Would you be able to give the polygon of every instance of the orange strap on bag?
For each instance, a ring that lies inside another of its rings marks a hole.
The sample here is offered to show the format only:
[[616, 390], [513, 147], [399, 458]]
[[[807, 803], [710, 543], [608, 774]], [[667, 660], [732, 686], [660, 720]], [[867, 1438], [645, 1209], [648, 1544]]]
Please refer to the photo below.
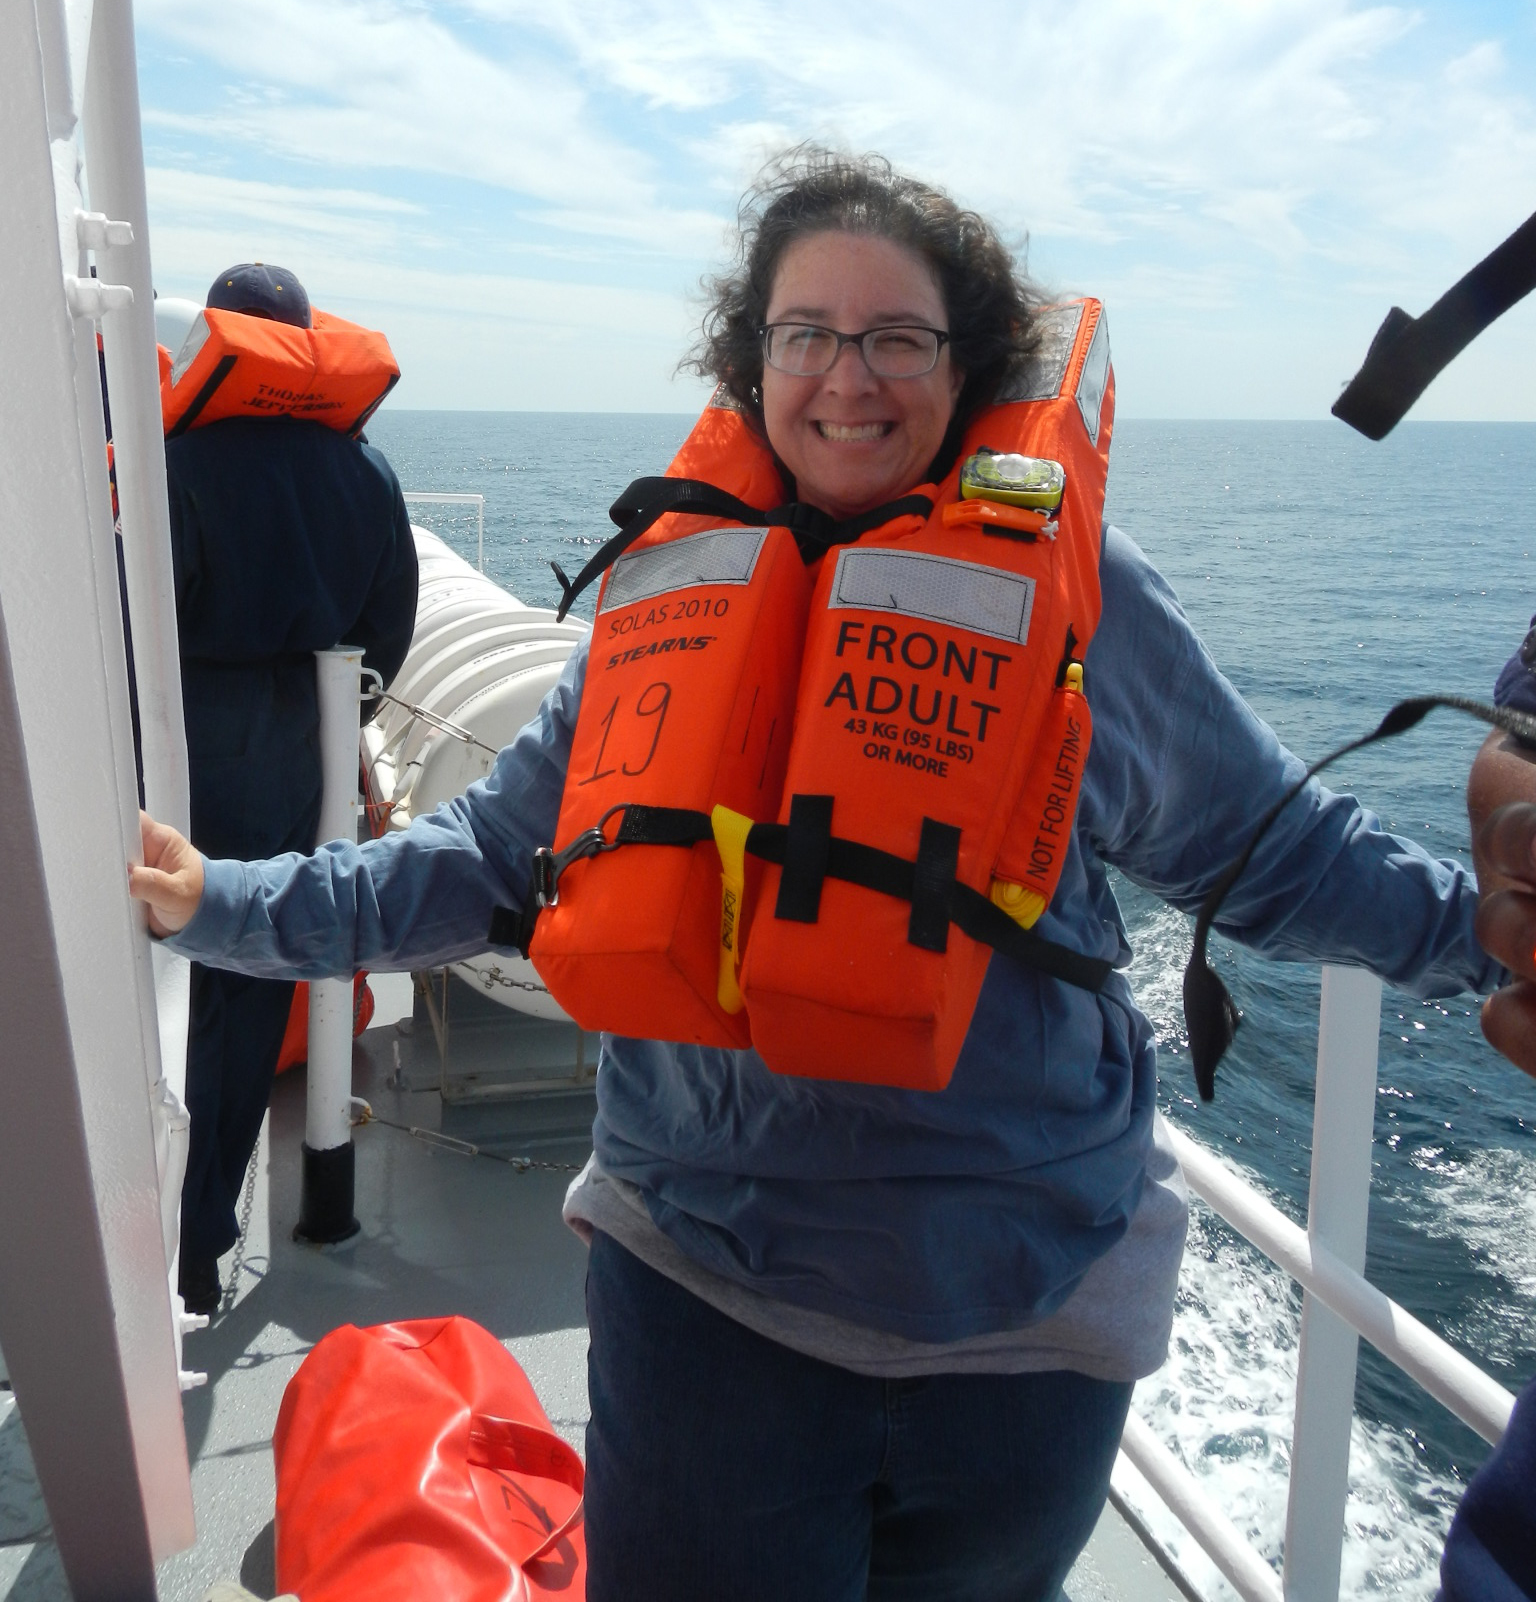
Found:
[[577, 1453], [554, 1432], [524, 1372], [492, 1334], [467, 1319], [453, 1317], [360, 1329], [351, 1325], [332, 1331], [311, 1352], [285, 1391], [273, 1440], [277, 1481], [276, 1574], [278, 1588], [310, 1602], [413, 1602], [436, 1597], [462, 1602], [582, 1602], [587, 1561], [581, 1521], [584, 1468]]

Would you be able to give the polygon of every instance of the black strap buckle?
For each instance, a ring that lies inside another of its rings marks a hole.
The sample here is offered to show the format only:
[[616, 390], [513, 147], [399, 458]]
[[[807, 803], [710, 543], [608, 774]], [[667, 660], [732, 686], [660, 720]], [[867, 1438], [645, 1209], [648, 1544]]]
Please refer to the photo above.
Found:
[[626, 810], [628, 803], [621, 803], [609, 809], [597, 824], [581, 832], [564, 848], [557, 852], [549, 847], [538, 847], [533, 854], [530, 898], [539, 911], [559, 904], [558, 880], [573, 862], [617, 849], [620, 843], [617, 839], [609, 841], [604, 832], [610, 819]]

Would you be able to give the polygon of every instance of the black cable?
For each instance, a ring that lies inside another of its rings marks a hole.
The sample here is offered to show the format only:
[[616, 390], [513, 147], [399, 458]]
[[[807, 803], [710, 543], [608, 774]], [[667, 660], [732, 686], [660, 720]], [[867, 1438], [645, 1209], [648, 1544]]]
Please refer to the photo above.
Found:
[[1183, 1003], [1194, 1072], [1201, 1099], [1208, 1102], [1214, 1098], [1216, 1069], [1243, 1019], [1224, 983], [1208, 964], [1207, 937], [1224, 900], [1249, 863], [1264, 836], [1288, 804], [1299, 795], [1311, 779], [1339, 758], [1380, 740], [1398, 735], [1417, 725], [1431, 710], [1440, 707], [1461, 711], [1530, 743], [1536, 743], [1536, 717], [1459, 696], [1427, 696], [1407, 699], [1392, 707], [1372, 732], [1342, 745], [1313, 765], [1264, 816], [1241, 854], [1220, 876], [1201, 905], [1196, 922], [1192, 949], [1183, 979]]

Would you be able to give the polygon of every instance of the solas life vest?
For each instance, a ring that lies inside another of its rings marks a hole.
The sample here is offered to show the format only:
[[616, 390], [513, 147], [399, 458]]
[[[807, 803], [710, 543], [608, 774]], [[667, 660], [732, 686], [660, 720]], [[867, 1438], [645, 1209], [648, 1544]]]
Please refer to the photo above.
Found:
[[[1081, 658], [1098, 620], [1101, 523], [1114, 406], [1107, 333], [1100, 304], [1084, 299], [1047, 313], [1039, 355], [968, 429], [950, 475], [849, 525], [799, 505], [768, 508], [782, 492], [776, 465], [739, 410], [716, 397], [662, 480], [639, 481], [614, 509], [629, 527], [602, 587], [554, 845], [536, 859], [531, 958], [554, 996], [585, 1029], [756, 1051], [777, 1072], [938, 1090], [950, 1080], [993, 951], [1095, 990], [1109, 966], [1041, 938], [1031, 927], [1054, 895], [1067, 850], [1092, 729]], [[1058, 507], [1032, 507], [1034, 483], [1007, 488], [1009, 455], [1043, 459], [1065, 471]]]
[[315, 309], [312, 328], [298, 327], [247, 314], [210, 308], [200, 313], [167, 371], [162, 363], [161, 396], [164, 433], [171, 439], [190, 428], [233, 417], [295, 417], [318, 422], [349, 435], [360, 431], [399, 378], [399, 370], [385, 335]]

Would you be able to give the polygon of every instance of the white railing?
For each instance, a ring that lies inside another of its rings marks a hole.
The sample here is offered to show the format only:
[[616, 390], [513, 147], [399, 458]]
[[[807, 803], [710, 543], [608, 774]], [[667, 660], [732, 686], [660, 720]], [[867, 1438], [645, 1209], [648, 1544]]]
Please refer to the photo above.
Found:
[[1133, 1413], [1122, 1441], [1122, 1452], [1247, 1602], [1335, 1602], [1339, 1589], [1357, 1348], [1359, 1334], [1488, 1442], [1500, 1440], [1515, 1401], [1508, 1391], [1363, 1278], [1381, 991], [1380, 981], [1356, 970], [1324, 967], [1307, 1230], [1289, 1220], [1221, 1159], [1174, 1128], [1169, 1131], [1189, 1187], [1235, 1230], [1293, 1277], [1305, 1289], [1290, 1473], [1283, 1582], [1209, 1498], [1197, 1480]]
[[476, 507], [478, 531], [477, 544], [477, 564], [479, 572], [484, 573], [484, 495], [476, 493], [404, 492], [403, 497], [407, 505], [439, 503], [456, 504], [472, 504]]

